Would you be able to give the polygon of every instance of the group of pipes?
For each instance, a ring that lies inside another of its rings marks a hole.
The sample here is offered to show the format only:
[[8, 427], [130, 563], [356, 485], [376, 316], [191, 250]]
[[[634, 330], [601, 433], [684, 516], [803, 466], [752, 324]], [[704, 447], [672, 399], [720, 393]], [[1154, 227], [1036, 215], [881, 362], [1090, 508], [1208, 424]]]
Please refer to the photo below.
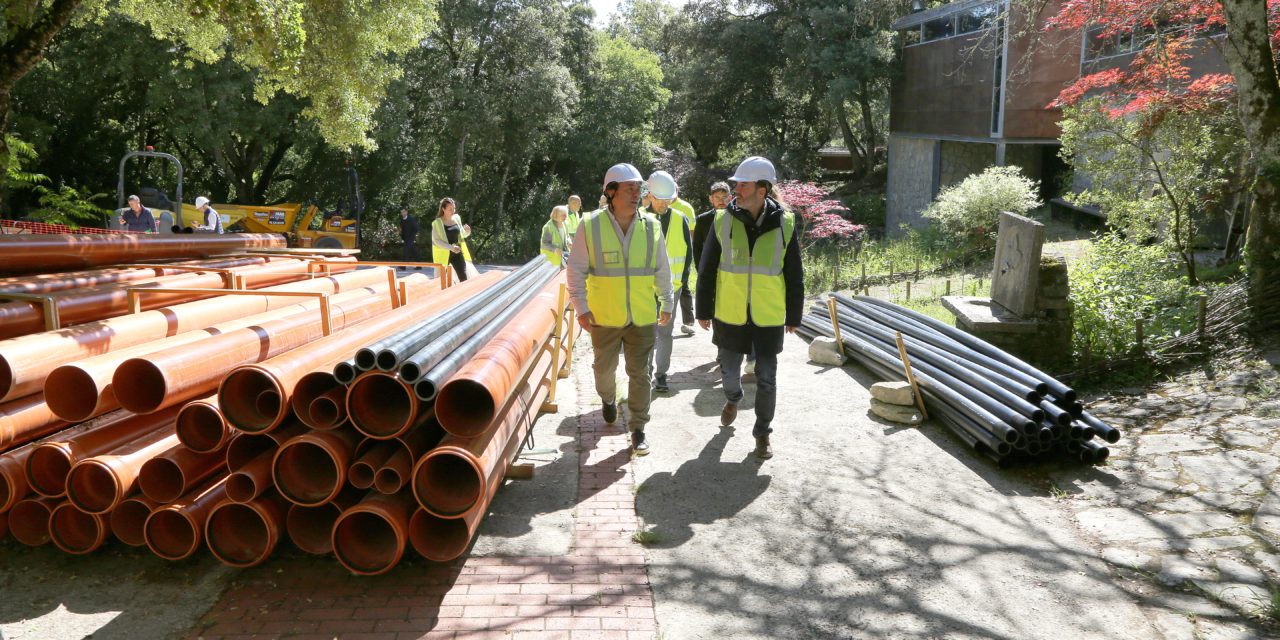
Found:
[[845, 354], [885, 380], [907, 380], [908, 365], [929, 416], [937, 418], [968, 444], [1003, 466], [1022, 460], [1066, 455], [1092, 465], [1106, 461], [1110, 450], [1098, 440], [1115, 444], [1121, 433], [1085, 410], [1075, 391], [1049, 375], [973, 335], [904, 307], [866, 296], [850, 297], [833, 292], [834, 305], [817, 305], [803, 317], [800, 333], [809, 337], [825, 336], [839, 339]]
[[[0, 278], [0, 294], [37, 294], [46, 299], [0, 303], [0, 314], [42, 314], [49, 304], [81, 313], [62, 315], [63, 329], [5, 333], [0, 349], [0, 531], [29, 546], [50, 542], [67, 553], [87, 554], [101, 547], [110, 535], [170, 560], [188, 558], [203, 545], [228, 566], [252, 566], [265, 560], [286, 536], [305, 552], [333, 555], [354, 574], [378, 574], [394, 568], [409, 545], [429, 560], [449, 560], [465, 553], [493, 496], [568, 358], [576, 323], [567, 322], [561, 272], [540, 256], [512, 273], [490, 272], [450, 288], [420, 272], [398, 278], [392, 269], [360, 266], [350, 259], [235, 256], [206, 261]], [[200, 289], [152, 309], [122, 309], [119, 301], [136, 287]], [[79, 265], [111, 265], [138, 258], [114, 254], [118, 246], [81, 241]], [[226, 236], [186, 237], [183, 251], [148, 254], [149, 258], [190, 257], [202, 241], [224, 242], [210, 254], [227, 253]], [[224, 279], [254, 290], [245, 296], [209, 292]], [[0, 257], [4, 267], [20, 273], [29, 269]]]

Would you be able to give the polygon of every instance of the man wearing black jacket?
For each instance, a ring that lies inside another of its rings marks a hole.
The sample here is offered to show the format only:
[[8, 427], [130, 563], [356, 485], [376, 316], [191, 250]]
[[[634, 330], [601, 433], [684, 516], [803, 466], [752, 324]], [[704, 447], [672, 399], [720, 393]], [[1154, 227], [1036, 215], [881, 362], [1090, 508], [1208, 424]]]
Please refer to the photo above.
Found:
[[723, 212], [714, 216], [700, 261], [696, 313], [700, 326], [707, 330], [714, 323], [713, 342], [717, 345], [726, 399], [721, 418], [723, 426], [731, 425], [736, 417], [738, 402], [742, 399], [741, 368], [744, 357], [754, 349], [756, 356], [757, 391], [753, 434], [756, 440], [755, 455], [763, 460], [773, 456], [770, 438], [776, 403], [777, 354], [782, 350], [786, 333], [792, 333], [800, 325], [804, 298], [803, 273], [794, 215], [769, 196], [777, 174], [770, 160], [754, 156], [742, 161], [733, 176], [735, 197]]

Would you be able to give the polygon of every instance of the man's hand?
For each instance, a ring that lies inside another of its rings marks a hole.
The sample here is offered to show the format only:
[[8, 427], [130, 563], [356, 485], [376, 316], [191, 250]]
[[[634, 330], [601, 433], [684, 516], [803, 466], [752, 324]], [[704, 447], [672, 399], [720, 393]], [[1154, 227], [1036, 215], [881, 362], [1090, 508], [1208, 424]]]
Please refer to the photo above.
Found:
[[786, 326], [785, 329], [786, 333], [795, 333], [798, 327], [794, 326]]
[[123, 216], [122, 216], [118, 218], [119, 224], [124, 225], [126, 224]]
[[698, 320], [699, 326], [704, 330], [710, 330], [711, 326], [711, 320]]
[[592, 313], [588, 312], [577, 316], [577, 321], [584, 331], [590, 333], [594, 324]]
[[672, 316], [671, 312], [660, 312], [658, 320], [658, 326], [666, 326], [670, 324]]
[[462, 226], [462, 232], [469, 235], [471, 232], [471, 228], [469, 225], [465, 224], [463, 225]]
[[453, 253], [461, 253], [461, 250], [460, 245], [454, 244], [449, 250]]

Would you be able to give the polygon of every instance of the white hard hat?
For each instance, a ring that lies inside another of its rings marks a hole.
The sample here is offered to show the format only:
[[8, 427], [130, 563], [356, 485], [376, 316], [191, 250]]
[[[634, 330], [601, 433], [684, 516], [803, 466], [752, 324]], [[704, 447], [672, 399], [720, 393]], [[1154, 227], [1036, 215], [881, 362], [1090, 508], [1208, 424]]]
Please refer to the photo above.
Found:
[[650, 194], [657, 199], [666, 200], [671, 200], [676, 198], [678, 193], [678, 187], [675, 181], [671, 175], [664, 171], [655, 171], [649, 178], [647, 184]]
[[634, 182], [644, 182], [643, 176], [633, 165], [626, 163], [621, 163], [613, 166], [606, 172], [602, 186], [607, 187], [609, 183]]
[[195, 198], [195, 207], [198, 208], [209, 203], [209, 198], [202, 196]]
[[775, 167], [768, 159], [758, 156], [751, 156], [742, 161], [738, 166], [734, 175], [729, 179], [738, 182], [751, 182], [766, 181], [770, 183], [777, 183]]

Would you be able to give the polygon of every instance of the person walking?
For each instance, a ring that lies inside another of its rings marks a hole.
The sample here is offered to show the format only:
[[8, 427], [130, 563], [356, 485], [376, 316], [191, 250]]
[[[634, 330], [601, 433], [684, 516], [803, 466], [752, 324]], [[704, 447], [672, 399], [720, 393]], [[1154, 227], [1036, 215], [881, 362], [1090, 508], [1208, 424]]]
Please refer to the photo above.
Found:
[[[708, 200], [712, 208], [696, 216], [697, 225], [693, 233], [693, 251], [695, 270], [700, 262], [707, 237], [712, 227], [714, 217], [717, 213], [725, 210], [730, 199], [730, 187], [725, 181], [719, 181], [712, 184], [709, 191]], [[755, 363], [756, 359], [754, 350], [748, 353], [743, 370], [742, 381], [755, 381]]]
[[416, 217], [411, 216], [407, 208], [403, 208], [399, 211], [401, 216], [400, 223], [400, 232], [403, 243], [402, 260], [406, 262], [417, 262], [419, 259], [416, 248], [416, 238], [419, 231], [419, 225]]
[[570, 210], [565, 206], [557, 206], [552, 209], [548, 222], [544, 224], [541, 234], [541, 252], [552, 265], [563, 267], [564, 258], [568, 253], [568, 235], [566, 219]]
[[574, 194], [569, 196], [567, 204], [567, 214], [565, 222], [566, 228], [570, 238], [574, 235], [580, 222], [582, 201], [578, 195]]
[[772, 457], [771, 435], [776, 403], [777, 354], [782, 350], [786, 333], [793, 333], [801, 321], [804, 296], [803, 273], [794, 215], [770, 196], [777, 179], [775, 167], [767, 158], [751, 156], [739, 164], [731, 180], [735, 182], [734, 197], [723, 211], [714, 215], [700, 264], [702, 282], [697, 294], [697, 318], [702, 329], [709, 329], [714, 321], [713, 342], [717, 345], [726, 401], [722, 409], [721, 425], [733, 425], [743, 393], [740, 368], [745, 356], [755, 349], [757, 385], [753, 434], [756, 442], [755, 455], [763, 460]]
[[[678, 197], [678, 186], [673, 177], [666, 171], [656, 171], [650, 176], [647, 186], [648, 193], [646, 203], [647, 210], [657, 216], [661, 216], [670, 209], [684, 217], [691, 233], [695, 225], [695, 214], [692, 205]], [[681, 331], [686, 335], [693, 335], [695, 331], [693, 327], [694, 315], [690, 279], [686, 276], [676, 283], [677, 306], [681, 309], [682, 318]], [[686, 242], [682, 248], [686, 258], [690, 244]], [[679, 269], [673, 262], [673, 270]]]
[[220, 215], [217, 211], [210, 206], [208, 197], [200, 196], [195, 199], [195, 208], [201, 215], [203, 220], [203, 224], [193, 225], [193, 232], [224, 234], [224, 230]]
[[[688, 256], [691, 243], [691, 232], [688, 218], [670, 206], [677, 190], [674, 180], [666, 172], [658, 171], [651, 175], [648, 182], [650, 212], [656, 216], [665, 241], [667, 251], [666, 255], [670, 266], [674, 299], [679, 302], [689, 280], [691, 261]], [[669, 391], [667, 376], [670, 367], [674, 322], [657, 328], [655, 351], [653, 387], [654, 392], [665, 393]], [[693, 313], [690, 305], [684, 306], [689, 318], [690, 327], [688, 333], [692, 334]]]
[[613, 166], [605, 174], [603, 185], [607, 206], [584, 216], [574, 237], [568, 264], [567, 280], [571, 299], [581, 327], [590, 333], [594, 356], [593, 366], [596, 389], [602, 400], [604, 421], [611, 424], [617, 420], [615, 375], [620, 352], [624, 355], [628, 386], [629, 431], [634, 455], [646, 455], [650, 449], [645, 437], [651, 398], [649, 371], [656, 334], [655, 325], [664, 326], [670, 323], [673, 303], [670, 270], [664, 239], [657, 219], [638, 210], [643, 177], [633, 165], [622, 163]]
[[138, 233], [154, 233], [158, 231], [157, 222], [151, 210], [141, 205], [138, 195], [130, 195], [127, 201], [128, 207], [119, 218], [119, 222], [128, 231]]
[[471, 235], [471, 227], [463, 223], [461, 218], [456, 212], [456, 203], [452, 198], [446, 197], [440, 201], [437, 218], [432, 222], [432, 248], [433, 262], [451, 266], [459, 283], [467, 280], [467, 266], [472, 259], [465, 239]]

